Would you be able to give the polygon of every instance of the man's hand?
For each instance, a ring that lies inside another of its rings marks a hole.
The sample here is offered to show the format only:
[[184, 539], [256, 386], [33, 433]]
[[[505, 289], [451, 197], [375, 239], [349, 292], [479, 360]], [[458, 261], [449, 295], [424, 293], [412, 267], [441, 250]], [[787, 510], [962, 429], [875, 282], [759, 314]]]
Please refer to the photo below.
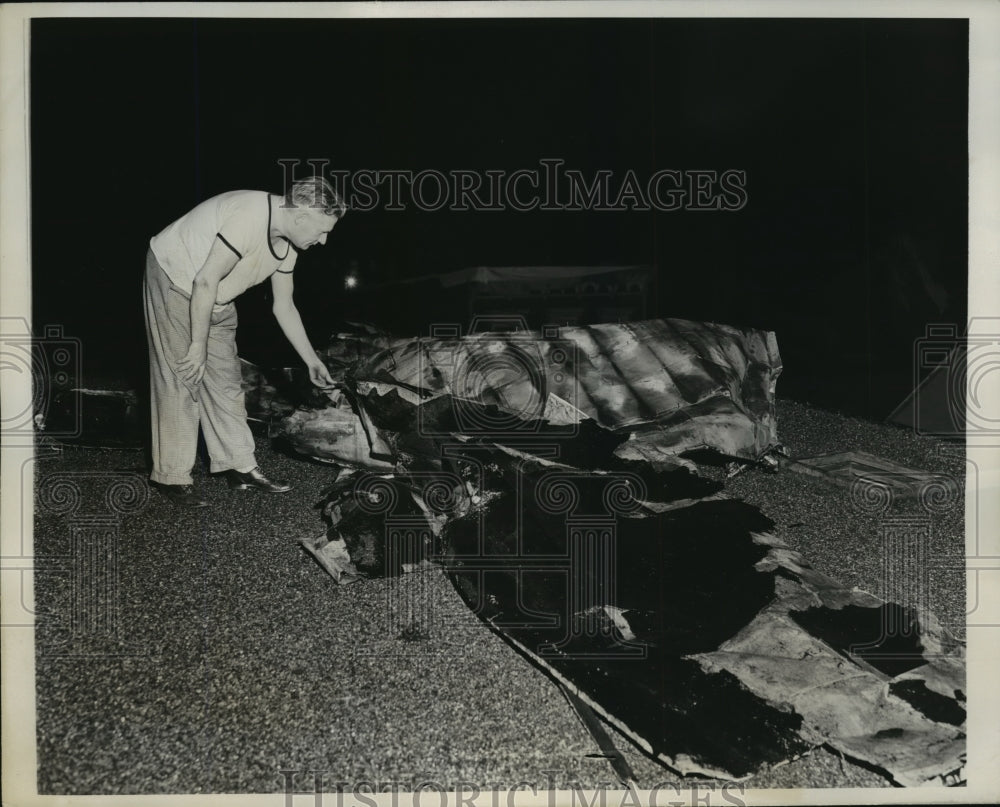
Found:
[[204, 375], [207, 359], [207, 343], [192, 342], [185, 356], [177, 365], [177, 375], [187, 385], [195, 387], [200, 383]]
[[318, 387], [326, 389], [334, 387], [336, 382], [332, 378], [327, 367], [318, 357], [315, 361], [309, 362], [307, 366], [312, 383]]

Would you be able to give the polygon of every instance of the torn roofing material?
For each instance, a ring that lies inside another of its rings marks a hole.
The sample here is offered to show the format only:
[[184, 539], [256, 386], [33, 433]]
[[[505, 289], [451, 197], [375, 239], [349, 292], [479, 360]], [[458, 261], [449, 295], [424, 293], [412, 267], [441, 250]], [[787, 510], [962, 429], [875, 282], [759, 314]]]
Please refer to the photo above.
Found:
[[877, 487], [888, 497], [928, 499], [928, 497], [953, 495], [955, 483], [945, 475], [932, 473], [908, 467], [862, 451], [846, 451], [785, 460], [783, 464], [788, 470], [821, 478], [839, 486], [855, 490], [862, 490], [866, 487]]
[[[658, 451], [669, 455], [696, 448], [712, 448], [730, 456], [754, 460], [778, 446], [773, 393], [782, 368], [774, 334], [769, 332], [681, 320], [663, 319], [565, 328], [546, 332], [483, 333], [451, 338], [403, 339], [355, 367], [352, 375], [360, 395], [395, 393], [415, 407], [444, 395], [468, 405], [458, 430], [480, 434], [506, 432], [520, 422], [541, 422], [570, 429], [586, 419], [629, 438], [631, 452], [637, 457]], [[495, 416], [477, 418], [475, 407], [494, 407]]]
[[930, 616], [847, 587], [820, 573], [776, 538], [771, 521], [754, 506], [714, 494], [692, 499], [697, 480], [685, 467], [658, 474], [659, 486], [630, 471], [590, 471], [536, 458], [519, 450], [470, 442], [451, 473], [342, 474], [326, 503], [333, 534], [307, 550], [333, 552], [336, 573], [399, 574], [429, 561], [443, 567], [470, 609], [505, 640], [649, 754], [681, 774], [743, 779], [823, 745], [885, 773], [894, 783], [909, 786], [960, 782], [965, 760], [965, 663], [963, 646]]
[[[501, 636], [647, 752], [680, 773], [741, 779], [824, 744], [881, 770], [899, 785], [951, 783], [960, 778], [965, 758], [964, 649], [926, 614], [916, 614], [826, 578], [774, 538], [771, 522], [757, 508], [719, 495], [719, 485], [699, 476], [682, 454], [702, 447], [752, 462], [778, 448], [773, 391], [781, 366], [773, 334], [670, 319], [535, 332], [398, 340], [343, 370], [348, 403], [295, 413], [314, 430], [300, 429], [300, 450], [364, 470], [376, 459], [388, 466], [341, 476], [325, 501], [329, 532], [306, 548], [337, 577], [398, 573], [431, 560], [442, 564], [470, 608]], [[883, 636], [885, 624], [906, 626], [907, 637]], [[390, 543], [404, 535], [420, 538], [404, 546]]]
[[942, 784], [961, 778], [965, 760], [964, 647], [932, 618], [843, 585], [817, 572], [773, 535], [771, 522], [754, 506], [726, 498], [662, 501], [663, 508], [650, 507], [651, 492], [629, 475], [576, 471], [524, 460], [506, 464], [498, 450], [486, 488], [503, 491], [446, 525], [443, 560], [464, 599], [490, 626], [654, 757], [681, 773], [742, 779], [821, 744], [882, 771], [895, 783], [907, 786]]

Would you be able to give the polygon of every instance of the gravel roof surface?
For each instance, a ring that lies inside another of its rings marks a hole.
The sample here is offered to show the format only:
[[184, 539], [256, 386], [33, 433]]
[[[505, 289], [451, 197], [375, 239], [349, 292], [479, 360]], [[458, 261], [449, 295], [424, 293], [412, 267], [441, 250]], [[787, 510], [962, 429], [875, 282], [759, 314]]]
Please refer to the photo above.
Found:
[[[196, 512], [175, 508], [154, 491], [125, 515], [110, 512], [104, 495], [116, 474], [144, 474], [141, 452], [66, 448], [36, 463], [36, 485], [57, 473], [70, 473], [83, 493], [74, 513], [61, 512], [58, 496], [36, 504], [36, 588], [37, 740], [41, 794], [270, 793], [285, 790], [286, 770], [321, 771], [327, 792], [341, 782], [452, 789], [462, 783], [504, 790], [524, 781], [542, 788], [616, 786], [612, 771], [597, 746], [553, 683], [476, 619], [440, 570], [339, 587], [296, 543], [324, 529], [315, 506], [335, 469], [285, 457], [260, 444], [258, 458], [267, 475], [294, 483], [294, 492], [276, 496], [229, 491], [221, 480], [203, 475], [195, 481], [212, 506]], [[753, 471], [729, 481], [728, 492], [760, 506], [775, 521], [777, 533], [827, 575], [877, 593], [897, 585], [884, 577], [880, 538], [882, 516], [859, 510], [846, 491], [805, 475]], [[953, 447], [896, 429], [780, 401], [779, 432], [793, 456], [860, 449], [923, 470], [964, 475], [964, 459]], [[108, 624], [118, 635], [99, 645], [74, 643], [72, 540], [88, 513], [114, 516], [104, 539], [117, 544], [117, 608]], [[964, 574], [951, 568], [964, 557], [961, 502], [932, 515], [933, 557], [942, 561], [930, 576], [930, 609], [960, 635], [965, 611]], [[748, 781], [747, 787], [888, 787], [884, 777], [822, 749]], [[644, 789], [679, 780], [609, 728]], [[313, 774], [295, 777], [296, 789], [312, 790]], [[901, 513], [920, 514], [913, 503], [893, 505]]]

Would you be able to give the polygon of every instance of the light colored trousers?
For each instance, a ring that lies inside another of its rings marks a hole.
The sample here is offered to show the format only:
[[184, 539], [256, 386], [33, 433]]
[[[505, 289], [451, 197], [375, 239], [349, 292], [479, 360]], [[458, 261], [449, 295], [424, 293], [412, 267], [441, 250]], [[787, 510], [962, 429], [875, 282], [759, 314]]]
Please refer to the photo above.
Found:
[[189, 296], [172, 284], [150, 249], [147, 254], [143, 287], [146, 329], [149, 349], [152, 429], [152, 482], [184, 485], [193, 483], [191, 473], [196, 460], [198, 431], [201, 426], [211, 463], [211, 473], [233, 469], [244, 473], [256, 467], [253, 438], [247, 423], [241, 372], [235, 340], [237, 317], [235, 305], [231, 303], [219, 312], [213, 311], [208, 335], [206, 369], [201, 383], [194, 391], [177, 377], [175, 368], [188, 351], [191, 338]]

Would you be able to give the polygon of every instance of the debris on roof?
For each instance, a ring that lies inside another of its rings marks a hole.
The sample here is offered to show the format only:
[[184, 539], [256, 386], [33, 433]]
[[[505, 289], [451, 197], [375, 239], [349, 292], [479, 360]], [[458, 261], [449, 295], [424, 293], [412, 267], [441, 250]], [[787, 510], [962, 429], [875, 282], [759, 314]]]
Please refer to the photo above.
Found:
[[[302, 544], [338, 582], [402, 574], [433, 562], [442, 566], [467, 604], [489, 627], [547, 672], [573, 697], [616, 727], [645, 751], [679, 773], [742, 779], [822, 745], [879, 770], [900, 786], [960, 783], [965, 759], [964, 647], [930, 616], [841, 585], [818, 572], [774, 536], [772, 522], [756, 507], [724, 496], [725, 479], [708, 471], [707, 456], [729, 476], [748, 465], [773, 471], [783, 450], [777, 436], [773, 392], [782, 367], [773, 333], [671, 319], [644, 322], [395, 340], [378, 334], [378, 347], [363, 348], [364, 335], [326, 353], [344, 394], [272, 419], [272, 432], [300, 453], [344, 468], [321, 502], [328, 531]], [[898, 470], [869, 462], [865, 472]]]
[[841, 487], [854, 488], [861, 485], [878, 486], [888, 495], [904, 499], [948, 494], [955, 482], [949, 477], [911, 468], [862, 451], [848, 451], [784, 460], [783, 464], [791, 471], [819, 477]]

